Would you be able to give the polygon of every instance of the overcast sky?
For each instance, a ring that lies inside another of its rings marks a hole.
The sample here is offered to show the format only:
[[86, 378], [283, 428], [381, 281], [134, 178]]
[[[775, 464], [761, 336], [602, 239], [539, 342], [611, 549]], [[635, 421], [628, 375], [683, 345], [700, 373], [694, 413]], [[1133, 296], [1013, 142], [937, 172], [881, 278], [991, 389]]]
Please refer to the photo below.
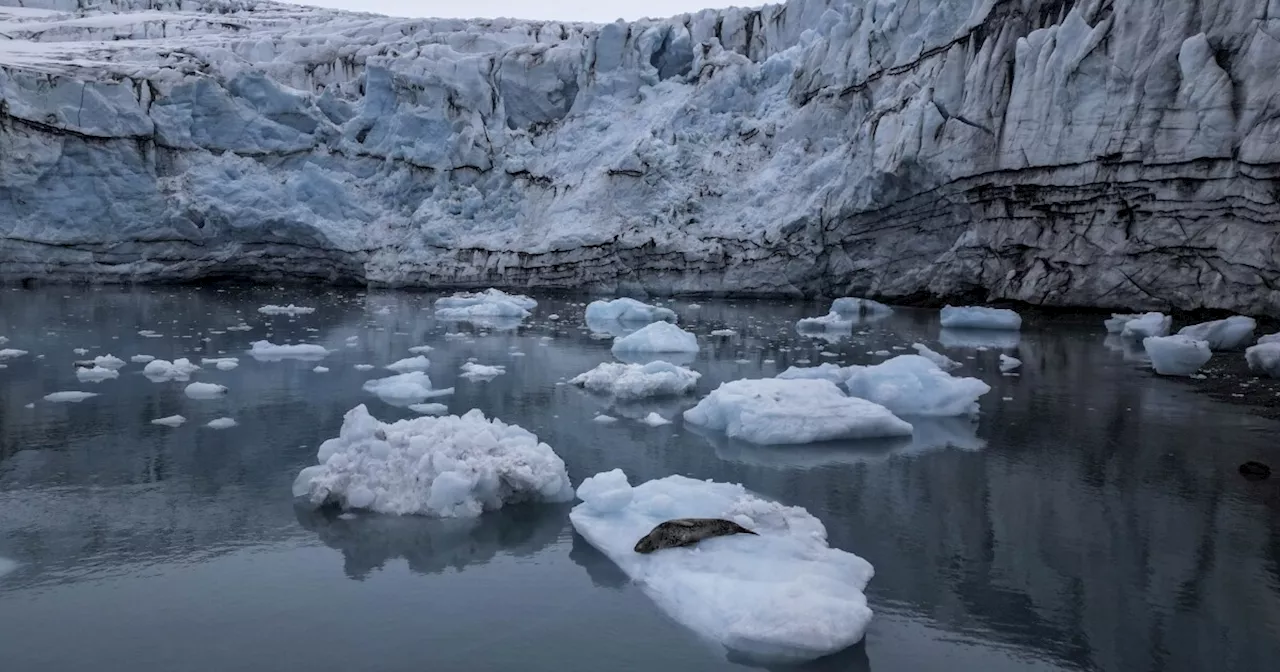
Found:
[[570, 21], [610, 22], [619, 18], [631, 20], [646, 17], [661, 18], [711, 7], [750, 6], [765, 4], [763, 0], [611, 0], [284, 0], [291, 3], [380, 13], [407, 17], [486, 18], [505, 17]]

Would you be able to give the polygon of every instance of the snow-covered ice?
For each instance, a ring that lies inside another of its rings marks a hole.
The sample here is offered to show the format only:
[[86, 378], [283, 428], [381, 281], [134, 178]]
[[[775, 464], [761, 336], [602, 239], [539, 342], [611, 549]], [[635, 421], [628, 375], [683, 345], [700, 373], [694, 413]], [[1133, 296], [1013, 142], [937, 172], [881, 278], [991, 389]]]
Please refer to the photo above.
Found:
[[1203, 340], [1197, 340], [1185, 335], [1177, 335], [1150, 337], [1143, 339], [1143, 345], [1157, 374], [1169, 376], [1190, 376], [1198, 372], [1200, 368], [1210, 360], [1212, 353], [1208, 343]]
[[294, 316], [311, 314], [315, 312], [315, 307], [303, 307], [290, 304], [286, 306], [266, 305], [259, 308], [257, 312], [268, 315], [283, 315]]
[[1247, 365], [1252, 372], [1263, 374], [1272, 378], [1280, 378], [1280, 342], [1272, 341], [1248, 347], [1245, 353]]
[[855, 369], [862, 368], [857, 366], [848, 366], [844, 367], [831, 363], [824, 363], [814, 367], [792, 366], [777, 375], [776, 378], [787, 380], [792, 379], [810, 379], [827, 380], [841, 386], [852, 374]]
[[200, 382], [192, 382], [184, 388], [184, 394], [191, 399], [204, 400], [220, 398], [228, 393], [228, 387], [217, 384]]
[[644, 354], [651, 353], [697, 353], [700, 349], [696, 336], [669, 322], [654, 322], [631, 334], [616, 338], [612, 346], [612, 352], [616, 355], [626, 353]]
[[698, 372], [663, 361], [655, 361], [644, 365], [607, 362], [568, 381], [572, 384], [581, 386], [590, 391], [611, 395], [620, 400], [633, 400], [661, 396], [685, 394], [693, 390], [701, 376]]
[[1205, 341], [1212, 351], [1230, 351], [1241, 350], [1252, 342], [1257, 323], [1255, 319], [1245, 316], [1234, 316], [1224, 319], [1202, 323], [1185, 327], [1179, 330], [1178, 334], [1196, 340]]
[[62, 391], [48, 394], [43, 397], [44, 400], [55, 403], [77, 403], [99, 395], [97, 393], [93, 393], [78, 391]]
[[461, 377], [474, 382], [491, 380], [506, 373], [505, 366], [499, 365], [484, 365], [473, 362], [467, 362], [462, 365], [460, 376]]
[[81, 367], [76, 369], [76, 377], [81, 382], [92, 382], [99, 383], [104, 381], [118, 378], [120, 374], [116, 369], [97, 366], [90, 368], [85, 368]]
[[560, 502], [572, 500], [573, 492], [564, 463], [552, 448], [521, 427], [486, 418], [477, 408], [461, 416], [421, 417], [388, 424], [374, 418], [363, 404], [346, 413], [339, 436], [324, 442], [317, 452], [318, 465], [303, 469], [294, 483], [293, 494], [318, 507], [331, 501], [344, 509], [360, 509], [389, 514], [443, 517], [473, 517], [506, 505], [527, 502]]
[[432, 383], [426, 372], [414, 371], [384, 378], [367, 381], [363, 385], [364, 390], [377, 396], [384, 401], [393, 405], [407, 406], [413, 404], [421, 403], [432, 396]]
[[959, 307], [947, 305], [941, 311], [941, 327], [945, 329], [976, 329], [1018, 331], [1022, 324], [1022, 317], [1013, 310], [970, 306]]
[[1021, 367], [1023, 361], [1003, 353], [999, 355], [999, 367], [1002, 372], [1011, 372]]
[[419, 355], [415, 357], [407, 358], [399, 360], [385, 367], [387, 369], [395, 372], [402, 373], [413, 371], [426, 371], [430, 366], [430, 361], [427, 357]]
[[315, 344], [294, 344], [278, 345], [265, 340], [261, 340], [252, 343], [249, 353], [255, 360], [262, 362], [274, 362], [292, 359], [307, 361], [316, 361], [324, 358], [330, 353], [325, 347]]
[[179, 358], [171, 362], [166, 360], [155, 359], [147, 363], [143, 371], [144, 376], [154, 382], [177, 381], [187, 381], [191, 375], [200, 370], [200, 366], [191, 362], [186, 358]]
[[901, 355], [876, 365], [860, 368], [845, 383], [851, 395], [880, 404], [899, 416], [938, 416], [942, 417], [972, 415], [978, 412], [978, 399], [992, 389], [989, 385], [978, 379], [952, 376], [927, 359], [918, 355]]
[[[631, 298], [617, 298], [619, 299], [592, 301], [585, 309], [585, 323], [595, 331], [605, 331], [610, 323], [637, 324], [644, 324], [659, 321], [665, 321], [674, 323], [678, 321], [676, 313], [670, 309], [651, 305]], [[603, 328], [593, 328], [594, 324]]]
[[1146, 338], [1165, 336], [1170, 333], [1172, 318], [1162, 313], [1156, 312], [1149, 312], [1125, 321], [1121, 333], [1122, 337], [1134, 341], [1141, 341]]
[[950, 371], [962, 367], [961, 363], [931, 349], [923, 343], [916, 343], [911, 347], [916, 350], [919, 355], [931, 361], [944, 371]]
[[152, 420], [150, 424], [177, 428], [187, 421], [185, 417], [181, 415], [174, 415]]
[[[863, 591], [875, 573], [872, 565], [854, 554], [828, 547], [825, 525], [802, 508], [790, 507], [755, 496], [740, 485], [696, 480], [676, 475], [631, 486], [620, 469], [591, 476], [580, 485], [576, 494], [583, 501], [570, 512], [570, 522], [585, 540], [609, 558], [667, 614], [702, 637], [717, 642], [733, 652], [764, 659], [809, 660], [835, 653], [861, 641], [873, 616]], [[734, 535], [707, 539], [692, 547], [666, 549], [647, 554], [635, 553], [634, 546], [658, 524], [676, 518], [721, 518], [735, 521], [759, 535]]]
[[683, 414], [685, 422], [725, 433], [728, 437], [762, 445], [802, 444], [815, 442], [911, 435], [912, 426], [881, 405], [846, 395], [833, 382], [817, 379], [784, 379], [736, 380], [724, 383]]

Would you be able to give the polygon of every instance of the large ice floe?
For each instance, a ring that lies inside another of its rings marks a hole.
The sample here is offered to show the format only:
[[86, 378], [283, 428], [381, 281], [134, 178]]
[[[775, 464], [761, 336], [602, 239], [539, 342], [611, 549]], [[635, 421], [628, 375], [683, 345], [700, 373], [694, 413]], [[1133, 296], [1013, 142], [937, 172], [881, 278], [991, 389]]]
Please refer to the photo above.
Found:
[[562, 502], [571, 500], [574, 494], [562, 459], [547, 445], [523, 428], [487, 418], [477, 409], [460, 416], [422, 417], [382, 424], [361, 404], [347, 413], [338, 437], [325, 441], [316, 453], [319, 464], [303, 469], [294, 482], [293, 494], [316, 507], [332, 505], [345, 509], [404, 515], [409, 514], [439, 517], [473, 517], [505, 505], [527, 502]]
[[1209, 344], [1203, 340], [1199, 340], [1183, 335], [1147, 337], [1143, 341], [1143, 346], [1151, 361], [1152, 366], [1157, 374], [1168, 376], [1190, 376], [1198, 372], [1200, 368], [1210, 360], [1212, 354]]
[[[587, 542], [609, 558], [672, 618], [706, 639], [720, 644], [733, 653], [762, 659], [799, 661], [824, 657], [860, 642], [873, 616], [863, 591], [875, 572], [871, 564], [856, 555], [829, 547], [823, 523], [800, 507], [790, 507], [755, 496], [740, 485], [669, 476], [632, 487], [620, 469], [588, 477], [576, 490], [580, 502], [569, 515], [574, 528]], [[716, 518], [732, 520], [759, 535], [731, 535], [704, 540], [692, 547], [663, 549], [649, 554], [636, 553], [635, 544], [658, 524], [676, 518]]]
[[899, 416], [973, 416], [979, 412], [978, 399], [992, 389], [988, 384], [975, 378], [957, 377], [948, 374], [927, 358], [916, 355], [902, 355], [873, 366], [862, 367], [854, 371], [845, 384], [851, 395], [877, 403]]
[[655, 361], [645, 364], [633, 364], [606, 362], [569, 380], [570, 384], [577, 385], [593, 392], [610, 395], [620, 401], [627, 401], [657, 397], [682, 395], [691, 392], [696, 386], [701, 374], [693, 370], [663, 361]]
[[945, 329], [974, 329], [1012, 331], [1021, 330], [1022, 320], [1020, 315], [1013, 310], [984, 307], [967, 307], [945, 306], [940, 313], [941, 326]]
[[1226, 351], [1241, 350], [1252, 342], [1257, 323], [1253, 318], [1242, 316], [1233, 316], [1224, 319], [1202, 323], [1185, 327], [1179, 330], [1178, 334], [1197, 340], [1205, 341], [1210, 349], [1214, 351]]
[[262, 362], [276, 362], [286, 360], [317, 361], [323, 359], [328, 356], [329, 352], [324, 346], [313, 344], [274, 344], [269, 341], [261, 340], [252, 343], [248, 354], [256, 360]]
[[522, 319], [531, 315], [531, 311], [537, 306], [537, 301], [526, 296], [510, 294], [491, 288], [481, 292], [456, 294], [450, 297], [445, 297], [435, 300], [434, 311], [437, 318], [448, 320], [498, 319], [503, 318]]
[[816, 379], [784, 379], [737, 380], [724, 383], [683, 414], [685, 422], [724, 433], [730, 438], [763, 445], [782, 445], [911, 435], [912, 426], [881, 405], [847, 395], [831, 381]]
[[612, 300], [596, 300], [587, 305], [585, 312], [585, 321], [588, 327], [596, 330], [593, 325], [599, 325], [607, 328], [612, 323], [633, 324], [645, 324], [658, 321], [664, 321], [674, 323], [678, 321], [677, 315], [673, 310], [644, 303], [634, 299], [624, 297]]
[[615, 355], [644, 355], [658, 353], [679, 353], [696, 354], [700, 349], [696, 336], [667, 321], [654, 322], [635, 332], [615, 339], [611, 349]]

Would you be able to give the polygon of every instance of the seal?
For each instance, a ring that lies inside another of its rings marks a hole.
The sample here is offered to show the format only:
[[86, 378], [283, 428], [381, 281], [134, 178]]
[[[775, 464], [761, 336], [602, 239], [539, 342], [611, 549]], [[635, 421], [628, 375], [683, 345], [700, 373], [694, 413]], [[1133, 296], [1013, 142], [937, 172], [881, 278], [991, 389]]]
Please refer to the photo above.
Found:
[[734, 522], [721, 519], [701, 519], [687, 518], [667, 521], [658, 525], [647, 535], [638, 541], [634, 549], [638, 553], [647, 554], [661, 549], [690, 546], [708, 538], [738, 534], [759, 535]]

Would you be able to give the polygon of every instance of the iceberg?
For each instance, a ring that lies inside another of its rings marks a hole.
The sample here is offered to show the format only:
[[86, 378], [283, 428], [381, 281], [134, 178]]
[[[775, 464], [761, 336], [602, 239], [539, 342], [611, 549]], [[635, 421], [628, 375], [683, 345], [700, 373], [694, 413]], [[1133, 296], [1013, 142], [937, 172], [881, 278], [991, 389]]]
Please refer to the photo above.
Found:
[[1209, 361], [1212, 355], [1209, 344], [1203, 340], [1197, 340], [1184, 335], [1147, 337], [1143, 341], [1143, 346], [1151, 361], [1152, 366], [1157, 374], [1168, 376], [1190, 376], [1198, 372], [1201, 367]]
[[860, 368], [845, 383], [851, 395], [879, 404], [898, 416], [931, 416], [942, 417], [976, 415], [979, 409], [978, 399], [992, 389], [989, 385], [979, 379], [954, 377], [941, 369], [934, 362], [918, 355], [900, 355], [877, 365]]
[[184, 394], [191, 399], [204, 400], [219, 398], [227, 394], [228, 390], [226, 386], [216, 384], [199, 382], [193, 382], [186, 386], [184, 390]]
[[506, 373], [505, 366], [497, 365], [483, 365], [472, 362], [467, 362], [462, 365], [461, 370], [460, 377], [475, 382], [492, 380], [498, 376]]
[[635, 354], [658, 353], [697, 353], [700, 349], [696, 336], [669, 322], [654, 322], [631, 334], [616, 338], [611, 349], [615, 355], [631, 353]]
[[200, 366], [191, 362], [184, 357], [171, 361], [155, 359], [147, 363], [143, 371], [144, 376], [153, 382], [180, 381], [187, 381], [191, 375], [200, 370]]
[[119, 377], [119, 373], [116, 369], [97, 366], [90, 368], [77, 368], [76, 373], [77, 379], [81, 382], [92, 382], [99, 383], [111, 379], [115, 379]]
[[[570, 521], [579, 535], [611, 560], [667, 614], [703, 638], [722, 645], [730, 652], [754, 659], [800, 661], [819, 658], [845, 649], [862, 640], [873, 615], [862, 592], [875, 573], [871, 564], [856, 555], [828, 547], [825, 525], [802, 508], [790, 507], [755, 496], [740, 485], [669, 476], [632, 487], [621, 469], [586, 478], [576, 491], [581, 502], [570, 511]], [[634, 545], [657, 525], [673, 518], [721, 518], [739, 523], [759, 536], [739, 535], [710, 538], [692, 547], [666, 549], [648, 554], [635, 553]]]
[[1020, 330], [1022, 322], [1021, 316], [1013, 310], [982, 307], [956, 307], [948, 305], [941, 309], [941, 326], [945, 329], [973, 329], [1011, 331], [1016, 331]]
[[125, 361], [110, 354], [99, 356], [90, 361], [94, 367], [115, 370], [122, 368], [126, 365]]
[[[593, 324], [607, 326], [611, 323], [647, 323], [662, 321], [674, 323], [678, 321], [676, 313], [668, 308], [657, 307], [629, 298], [619, 298], [609, 301], [593, 301], [587, 307], [585, 313], [585, 322], [590, 329]], [[602, 331], [594, 328], [593, 331]]]
[[782, 379], [737, 380], [724, 383], [683, 415], [685, 422], [724, 433], [730, 438], [763, 445], [801, 444], [848, 439], [864, 439], [911, 435], [912, 426], [881, 405], [845, 395], [833, 382], [816, 379]]
[[1247, 365], [1251, 371], [1265, 375], [1272, 378], [1280, 378], [1280, 342], [1266, 342], [1247, 348], [1245, 352]]
[[276, 362], [290, 359], [306, 361], [317, 361], [328, 356], [329, 351], [322, 346], [313, 344], [300, 344], [278, 345], [265, 340], [261, 340], [252, 343], [249, 353], [255, 360], [262, 362]]
[[1209, 348], [1213, 351], [1230, 351], [1241, 350], [1252, 341], [1257, 322], [1252, 318], [1244, 316], [1233, 316], [1225, 319], [1202, 323], [1182, 328], [1177, 334], [1196, 340], [1207, 342]]
[[603, 363], [591, 370], [572, 378], [568, 382], [594, 392], [611, 395], [621, 402], [655, 397], [682, 395], [693, 390], [701, 376], [698, 372], [663, 361], [656, 361], [647, 364]]
[[0, 349], [0, 360], [15, 358], [27, 355], [29, 351], [9, 348], [7, 349]]
[[426, 371], [430, 366], [430, 361], [426, 356], [419, 355], [414, 357], [401, 359], [385, 367], [387, 369], [399, 373], [404, 373], [414, 371]]
[[1165, 336], [1169, 334], [1172, 323], [1172, 318], [1159, 312], [1149, 312], [1126, 321], [1122, 328], [1121, 334], [1122, 338], [1141, 342], [1144, 338]]
[[802, 334], [808, 334], [826, 332], [841, 332], [846, 333], [851, 332], [853, 325], [858, 321], [857, 317], [834, 312], [830, 312], [823, 317], [803, 318], [796, 323], [796, 330]]
[[531, 310], [536, 307], [537, 301], [525, 296], [508, 294], [496, 289], [491, 288], [482, 292], [472, 293], [460, 293], [453, 296], [436, 299], [434, 306], [436, 317], [441, 319], [463, 321], [475, 319], [495, 319], [507, 318], [522, 319], [531, 315]]
[[335, 505], [343, 509], [402, 515], [419, 515], [444, 518], [472, 518], [510, 504], [526, 502], [563, 502], [572, 500], [573, 492], [564, 463], [552, 448], [521, 427], [486, 418], [477, 408], [461, 416], [420, 417], [387, 424], [376, 420], [362, 404], [347, 413], [338, 437], [325, 441], [317, 452], [318, 465], [303, 469], [295, 481], [292, 493], [315, 507]]
[[233, 370], [239, 366], [239, 359], [234, 357], [223, 357], [221, 358], [202, 358], [201, 363], [202, 366], [214, 365], [218, 370], [225, 371]]
[[1135, 320], [1143, 316], [1143, 314], [1126, 314], [1114, 313], [1111, 318], [1104, 321], [1104, 326], [1109, 334], [1122, 334], [1125, 326], [1128, 322]]
[[368, 381], [363, 384], [364, 390], [377, 396], [383, 401], [393, 405], [404, 406], [421, 403], [427, 399], [433, 397], [432, 382], [426, 373], [421, 371], [415, 371], [388, 377]]
[[237, 426], [238, 422], [232, 418], [228, 417], [223, 417], [209, 421], [206, 426], [212, 429], [220, 430], [227, 429]]

